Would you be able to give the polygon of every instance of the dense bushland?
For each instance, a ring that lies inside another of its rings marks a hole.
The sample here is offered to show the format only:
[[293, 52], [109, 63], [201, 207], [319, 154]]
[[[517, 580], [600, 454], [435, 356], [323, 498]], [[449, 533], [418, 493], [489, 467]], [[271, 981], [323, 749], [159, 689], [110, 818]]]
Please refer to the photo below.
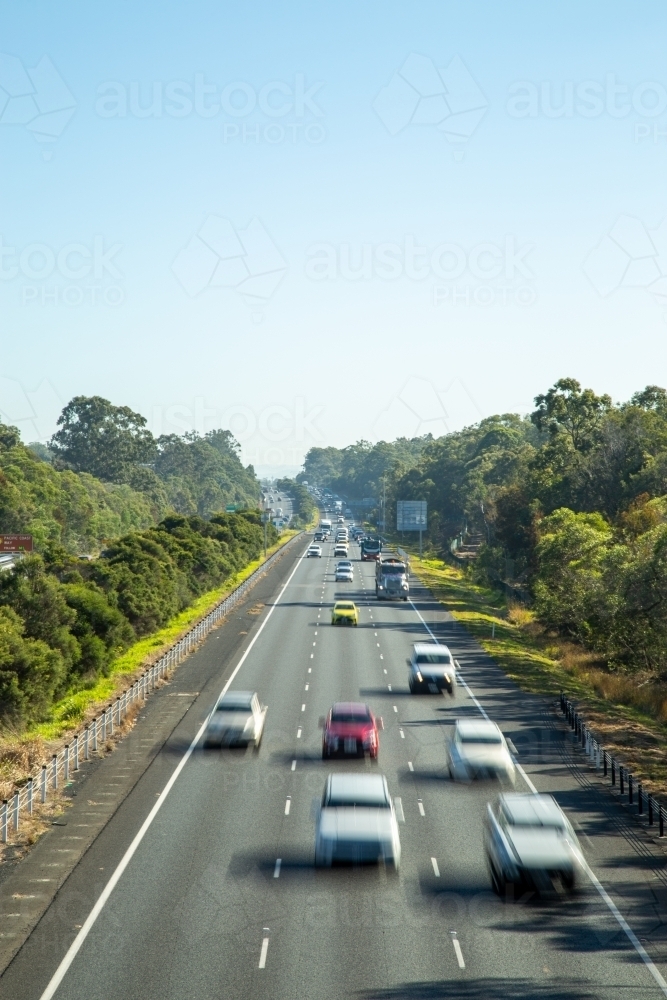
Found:
[[[109, 671], [114, 658], [135, 639], [158, 629], [201, 594], [216, 587], [261, 554], [263, 546], [263, 527], [258, 510], [233, 514], [216, 514], [209, 520], [195, 516], [170, 515], [154, 527], [121, 535], [96, 560], [81, 560], [57, 545], [47, 546], [43, 553], [24, 558], [13, 571], [0, 576], [0, 721], [18, 727], [43, 718], [56, 697], [90, 684]], [[269, 525], [271, 545], [278, 537], [273, 525]]]

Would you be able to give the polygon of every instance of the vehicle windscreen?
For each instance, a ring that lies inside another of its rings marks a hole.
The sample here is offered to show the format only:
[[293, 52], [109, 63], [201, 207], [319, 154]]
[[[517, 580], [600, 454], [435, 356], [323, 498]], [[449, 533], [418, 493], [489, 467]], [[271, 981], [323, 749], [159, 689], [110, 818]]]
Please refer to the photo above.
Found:
[[405, 575], [405, 566], [398, 564], [392, 564], [388, 565], [382, 564], [382, 575]]
[[347, 794], [343, 792], [341, 793], [332, 793], [326, 803], [326, 806], [332, 808], [351, 807], [368, 808], [381, 808], [390, 809], [390, 804], [384, 796], [354, 792]]
[[419, 664], [451, 664], [451, 658], [448, 654], [428, 653], [429, 654], [421, 653], [416, 656], [416, 662]]
[[331, 720], [332, 723], [341, 723], [356, 724], [371, 723], [371, 716], [366, 712], [332, 711]]
[[497, 745], [501, 745], [502, 741], [501, 737], [499, 735], [491, 733], [467, 733], [458, 732], [458, 742], [472, 744]]
[[339, 603], [335, 606], [337, 610], [341, 610], [350, 611], [354, 610], [354, 605], [351, 603]]
[[231, 712], [248, 711], [248, 712], [252, 709], [249, 701], [223, 702], [217, 705], [217, 711], [227, 711]]

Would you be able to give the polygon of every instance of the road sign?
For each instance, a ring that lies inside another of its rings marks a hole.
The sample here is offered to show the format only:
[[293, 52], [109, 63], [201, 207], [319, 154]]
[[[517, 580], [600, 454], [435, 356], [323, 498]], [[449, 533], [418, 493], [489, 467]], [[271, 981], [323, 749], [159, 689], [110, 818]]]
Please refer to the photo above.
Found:
[[225, 510], [228, 513], [235, 513], [238, 507], [234, 504], [227, 504]]
[[397, 501], [397, 531], [417, 531], [421, 532], [427, 529], [427, 501]]
[[9, 552], [33, 552], [33, 538], [31, 534], [5, 534], [0, 536], [0, 552], [8, 553]]

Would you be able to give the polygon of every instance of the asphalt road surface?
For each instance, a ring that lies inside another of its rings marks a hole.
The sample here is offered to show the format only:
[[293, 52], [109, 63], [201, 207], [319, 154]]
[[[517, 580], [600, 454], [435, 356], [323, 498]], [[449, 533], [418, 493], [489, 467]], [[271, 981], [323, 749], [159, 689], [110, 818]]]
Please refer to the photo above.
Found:
[[[562, 726], [540, 701], [521, 694], [423, 589], [415, 589], [410, 603], [376, 602], [373, 563], [360, 563], [354, 545], [355, 582], [336, 585], [330, 545], [325, 543], [323, 559], [285, 559], [284, 585], [253, 626], [242, 658], [220, 663], [219, 674], [203, 690], [150, 768], [81, 861], [0, 982], [1, 997], [68, 1000], [180, 1000], [184, 998], [352, 998], [393, 1000], [442, 997], [649, 1000], [667, 995], [659, 983], [667, 955], [662, 931], [666, 882], [662, 855], [577, 762]], [[458, 715], [478, 715], [481, 709], [498, 722], [516, 747], [522, 769], [516, 789], [554, 792], [576, 825], [594, 878], [573, 898], [501, 900], [492, 894], [482, 849], [482, 824], [487, 802], [500, 791], [494, 784], [455, 785], [447, 776], [443, 749], [448, 727]], [[330, 770], [384, 772], [401, 816], [402, 865], [398, 875], [381, 867], [314, 869], [314, 806]], [[191, 745], [220, 691], [239, 663], [231, 688], [257, 691], [269, 708], [261, 750], [205, 750]], [[336, 700], [366, 700], [384, 721], [378, 766], [367, 761], [322, 761], [318, 720]], [[452, 647], [466, 682], [455, 697], [409, 695], [406, 662], [412, 642], [428, 638], [429, 631]], [[361, 607], [359, 628], [333, 628], [328, 621], [335, 596], [353, 597]]]

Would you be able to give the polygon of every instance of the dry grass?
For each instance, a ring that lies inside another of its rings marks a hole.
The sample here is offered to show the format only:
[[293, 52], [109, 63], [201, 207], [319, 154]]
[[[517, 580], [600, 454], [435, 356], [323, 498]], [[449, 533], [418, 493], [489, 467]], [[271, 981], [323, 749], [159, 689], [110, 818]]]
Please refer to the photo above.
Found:
[[[20, 815], [19, 829], [16, 833], [9, 824], [8, 844], [0, 844], [0, 864], [20, 859], [58, 817], [62, 815], [71, 804], [69, 785], [65, 785], [60, 772], [58, 790], [49, 787], [46, 803], [41, 804], [39, 790], [35, 787], [32, 816], [23, 808]], [[22, 787], [32, 775], [51, 759], [52, 754], [61, 749], [61, 744], [37, 738], [16, 745], [6, 744], [0, 747], [0, 798], [9, 799], [17, 787]], [[91, 756], [104, 757], [111, 753], [122, 739], [135, 725], [137, 716], [144, 704], [139, 700], [130, 706], [120, 725], [115, 724], [113, 735], [109, 735], [103, 746], [99, 744], [97, 753]]]

